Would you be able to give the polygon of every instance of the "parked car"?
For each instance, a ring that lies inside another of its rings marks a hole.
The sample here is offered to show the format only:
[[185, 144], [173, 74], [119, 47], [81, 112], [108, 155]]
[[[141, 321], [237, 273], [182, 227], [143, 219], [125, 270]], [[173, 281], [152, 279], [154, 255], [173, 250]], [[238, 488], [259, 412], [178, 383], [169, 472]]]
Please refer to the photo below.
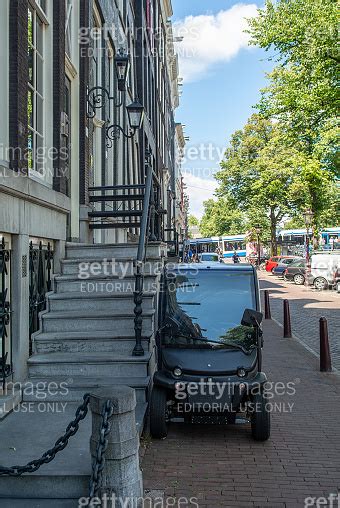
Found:
[[199, 254], [198, 255], [198, 261], [201, 263], [210, 263], [208, 264], [220, 262], [220, 259], [218, 254], [216, 253], [201, 253]]
[[267, 272], [272, 272], [272, 274], [275, 267], [285, 259], [290, 259], [290, 258], [294, 259], [297, 257], [291, 256], [273, 256], [266, 261], [266, 266], [265, 268]]
[[299, 257], [293, 257], [291, 258], [286, 258], [281, 260], [275, 268], [273, 268], [272, 272], [275, 276], [276, 275], [282, 276], [285, 271], [287, 267], [296, 262], [303, 260], [303, 258]]
[[314, 285], [315, 289], [322, 290], [335, 286], [336, 282], [335, 276], [340, 265], [340, 253], [325, 251], [325, 252], [313, 254], [311, 258], [311, 268], [306, 270], [306, 280], [309, 285]]
[[283, 273], [283, 276], [284, 280], [288, 281], [292, 281], [296, 284], [298, 285], [302, 285], [305, 283], [306, 273], [306, 260], [305, 260], [301, 258], [300, 260], [296, 261], [295, 261], [288, 266], [286, 268]]
[[[155, 438], [165, 438], [172, 418], [183, 418], [185, 422], [235, 423], [237, 414], [241, 412], [250, 420], [252, 435], [255, 440], [264, 441], [270, 437], [270, 418], [265, 389], [267, 378], [262, 369], [262, 349], [263, 345], [259, 291], [256, 269], [249, 264], [216, 264], [211, 268], [198, 264], [181, 265], [166, 274], [160, 309], [160, 324], [157, 343], [158, 369], [154, 375], [150, 406], [150, 433]], [[216, 389], [223, 386], [222, 394]], [[190, 316], [193, 308], [195, 317]]]

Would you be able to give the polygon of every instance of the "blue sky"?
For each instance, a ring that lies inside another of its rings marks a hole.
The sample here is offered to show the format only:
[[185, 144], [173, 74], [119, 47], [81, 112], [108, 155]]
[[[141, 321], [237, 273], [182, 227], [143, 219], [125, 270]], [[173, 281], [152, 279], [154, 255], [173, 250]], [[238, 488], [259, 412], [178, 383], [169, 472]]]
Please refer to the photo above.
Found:
[[180, 106], [176, 113], [176, 119], [186, 125], [185, 134], [191, 138], [187, 145], [185, 161], [183, 167], [191, 204], [191, 212], [199, 217], [203, 212], [203, 201], [213, 195], [215, 184], [213, 174], [219, 167], [219, 161], [232, 133], [243, 126], [248, 118], [254, 111], [252, 106], [256, 104], [260, 96], [259, 90], [266, 85], [265, 72], [270, 71], [272, 64], [266, 61], [267, 55], [261, 49], [247, 46], [247, 37], [244, 33], [245, 22], [244, 18], [255, 15], [256, 8], [263, 4], [256, 1], [237, 2], [229, 0], [172, 0], [175, 35], [183, 36], [184, 40], [176, 45], [180, 56], [180, 75], [184, 77], [183, 93]]

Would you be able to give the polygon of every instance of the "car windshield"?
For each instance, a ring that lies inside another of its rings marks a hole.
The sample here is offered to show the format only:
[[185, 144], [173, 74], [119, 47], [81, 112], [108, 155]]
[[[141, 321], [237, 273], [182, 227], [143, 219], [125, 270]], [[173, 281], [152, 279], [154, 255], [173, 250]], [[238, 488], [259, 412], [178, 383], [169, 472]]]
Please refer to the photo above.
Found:
[[218, 262], [218, 255], [214, 254], [202, 254], [200, 257], [200, 261], [204, 262], [208, 261], [207, 262], [215, 261]]
[[305, 265], [305, 261], [300, 259], [298, 260], [294, 260], [291, 264], [292, 267], [304, 267]]
[[174, 305], [168, 309], [168, 313], [174, 315], [180, 324], [177, 328], [172, 329], [171, 333], [168, 337], [168, 344], [191, 344], [191, 346], [203, 347], [208, 345], [212, 347], [237, 347], [248, 350], [252, 349], [256, 342], [256, 334], [254, 328], [240, 325], [245, 308], [257, 309], [254, 274], [250, 271], [208, 269], [206, 270], [191, 270], [177, 275], [176, 282], [176, 288], [172, 296]]

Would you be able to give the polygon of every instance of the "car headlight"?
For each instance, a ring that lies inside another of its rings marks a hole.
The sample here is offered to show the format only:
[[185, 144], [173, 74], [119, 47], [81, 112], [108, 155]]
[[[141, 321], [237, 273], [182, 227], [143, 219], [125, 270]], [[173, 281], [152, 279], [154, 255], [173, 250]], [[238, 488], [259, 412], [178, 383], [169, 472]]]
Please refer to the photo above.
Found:
[[237, 373], [238, 377], [241, 377], [242, 378], [246, 376], [246, 374], [247, 374], [245, 369], [243, 368], [238, 368]]
[[173, 372], [174, 376], [179, 377], [182, 375], [182, 370], [178, 367], [176, 367]]

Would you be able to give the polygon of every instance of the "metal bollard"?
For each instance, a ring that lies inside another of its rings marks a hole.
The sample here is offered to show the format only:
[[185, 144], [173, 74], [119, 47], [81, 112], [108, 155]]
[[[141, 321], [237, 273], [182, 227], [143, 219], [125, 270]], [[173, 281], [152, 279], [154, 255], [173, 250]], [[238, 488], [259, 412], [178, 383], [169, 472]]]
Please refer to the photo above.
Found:
[[266, 290], [264, 292], [265, 314], [265, 319], [271, 319], [271, 314], [270, 303], [269, 292], [270, 291]]
[[289, 302], [286, 298], [283, 302], [284, 326], [283, 337], [286, 338], [292, 338], [291, 323], [290, 313]]
[[96, 495], [100, 499], [113, 496], [125, 507], [139, 506], [136, 500], [142, 498], [143, 494], [142, 476], [139, 465], [139, 437], [136, 425], [135, 417], [136, 397], [135, 392], [132, 388], [125, 386], [110, 387], [95, 390], [90, 396], [90, 406], [92, 414], [92, 434], [90, 440], [90, 449], [93, 463], [95, 461], [102, 420], [102, 410], [108, 399], [113, 403], [113, 413], [110, 419], [111, 428], [107, 437], [108, 445], [105, 454], [104, 467], [101, 474], [101, 483]]
[[319, 321], [320, 337], [320, 372], [332, 372], [332, 366], [330, 350], [328, 332], [328, 325], [326, 317], [321, 317]]

